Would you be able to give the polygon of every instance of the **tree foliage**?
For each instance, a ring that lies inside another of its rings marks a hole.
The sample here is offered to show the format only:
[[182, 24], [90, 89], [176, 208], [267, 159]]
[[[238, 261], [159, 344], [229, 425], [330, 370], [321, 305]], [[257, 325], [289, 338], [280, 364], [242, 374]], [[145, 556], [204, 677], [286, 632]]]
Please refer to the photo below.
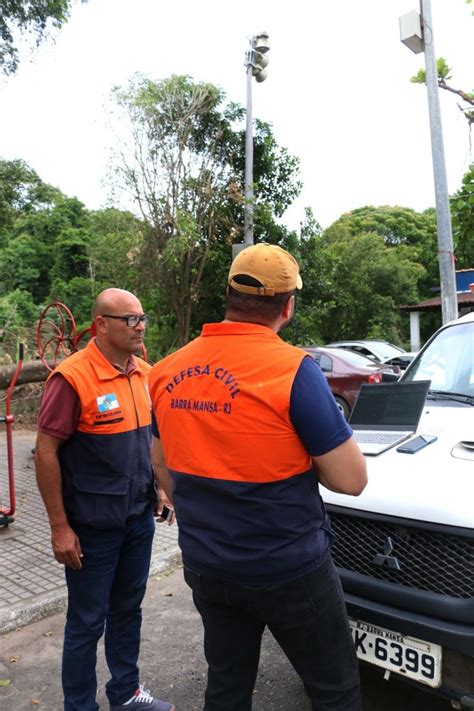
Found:
[[325, 342], [339, 338], [383, 338], [399, 344], [402, 340], [401, 317], [398, 306], [417, 300], [417, 280], [423, 272], [423, 266], [412, 261], [409, 248], [404, 245], [392, 248], [386, 246], [382, 237], [372, 232], [366, 232], [349, 239], [344, 234], [324, 247], [323, 252], [328, 283], [330, 287], [326, 293], [323, 308], [324, 317], [320, 327]]
[[[467, 92], [461, 89], [455, 88], [447, 82], [452, 79], [452, 69], [449, 67], [445, 58], [440, 57], [436, 61], [438, 85], [442, 89], [457, 95], [464, 101], [467, 106], [458, 106], [463, 113], [468, 122], [470, 127], [474, 122], [474, 109], [470, 111], [469, 107], [474, 105], [474, 92]], [[411, 78], [411, 83], [426, 83], [426, 73], [425, 69], [420, 69], [416, 75]]]
[[228, 216], [223, 208], [231, 177], [226, 155], [234, 149], [234, 136], [230, 129], [231, 116], [221, 113], [218, 108], [224, 97], [215, 86], [203, 83], [194, 84], [189, 78], [175, 76], [157, 83], [139, 75], [124, 89], [116, 89], [115, 97], [129, 122], [131, 144], [121, 151], [117, 172], [123, 186], [134, 199], [147, 226], [142, 251], [141, 270], [147, 284], [159, 283], [166, 303], [175, 315], [180, 345], [188, 340], [192, 307], [197, 299], [210, 245], [221, 230], [231, 231]]
[[19, 63], [19, 55], [14, 36], [15, 30], [21, 33], [28, 33], [35, 36], [37, 45], [41, 43], [48, 32], [48, 27], [59, 28], [68, 20], [72, 3], [72, 0], [0, 0], [0, 70], [7, 75], [13, 74], [17, 71]]
[[[194, 173], [189, 172], [183, 186], [184, 198], [177, 191], [175, 212], [158, 212], [163, 216], [175, 216], [163, 253], [156, 249], [153, 221], [116, 208], [89, 211], [77, 200], [42, 182], [35, 172], [21, 161], [0, 161], [0, 172], [6, 178], [0, 186], [1, 235], [0, 248], [0, 362], [9, 362], [16, 357], [18, 339], [26, 340], [30, 355], [34, 353], [36, 322], [40, 312], [52, 300], [63, 301], [72, 311], [79, 330], [90, 325], [90, 305], [100, 290], [113, 285], [136, 292], [152, 319], [147, 331], [147, 348], [152, 361], [180, 345], [178, 317], [170, 299], [170, 283], [176, 279], [176, 295], [183, 285], [182, 270], [196, 249], [196, 259], [207, 250], [201, 281], [190, 311], [188, 338], [196, 336], [203, 322], [220, 320], [224, 315], [226, 279], [231, 260], [231, 243], [241, 240], [244, 133], [228, 120], [228, 144], [232, 161], [217, 167], [223, 180], [217, 188], [221, 203], [209, 196], [201, 204], [199, 194], [193, 203], [193, 190], [203, 189]], [[366, 206], [345, 214], [324, 231], [309, 208], [298, 231], [290, 231], [275, 218], [280, 208], [290, 202], [298, 190], [297, 162], [277, 145], [268, 124], [256, 126], [256, 142], [263, 148], [255, 169], [257, 239], [284, 246], [299, 260], [305, 288], [297, 295], [295, 319], [281, 335], [292, 343], [303, 345], [326, 342], [345, 337], [378, 337], [408, 346], [408, 317], [400, 311], [400, 305], [433, 296], [429, 289], [440, 285], [435, 211], [431, 209], [421, 213], [400, 206]], [[457, 269], [474, 266], [474, 166], [470, 167], [458, 192], [450, 198]], [[206, 204], [217, 212], [213, 223], [198, 221], [191, 208]], [[427, 337], [437, 325], [440, 316], [429, 314], [421, 319], [422, 338]], [[159, 210], [174, 204], [167, 194], [155, 193]], [[265, 172], [288, 177], [281, 186], [279, 179], [263, 180]], [[220, 107], [214, 120], [224, 121]]]
[[39, 210], [46, 209], [51, 206], [60, 194], [59, 190], [43, 182], [35, 172], [21, 160], [6, 161], [0, 159], [0, 246], [4, 245], [4, 238], [11, 228], [16, 218]]
[[[402, 343], [406, 337], [406, 317], [399, 311], [399, 306], [432, 296], [430, 288], [439, 286], [439, 270], [435, 212], [431, 209], [420, 214], [408, 208], [387, 206], [377, 207], [368, 206], [345, 214], [325, 231], [323, 250], [327, 280], [332, 287], [325, 305], [327, 326], [323, 330], [325, 339], [382, 337], [397, 343]], [[422, 325], [428, 334], [433, 328], [432, 318], [426, 318]]]
[[143, 236], [143, 223], [129, 213], [113, 209], [89, 212], [77, 198], [68, 198], [56, 188], [44, 183], [32, 169], [23, 162], [17, 161], [0, 161], [0, 174], [4, 178], [0, 184], [0, 358], [16, 356], [16, 339], [21, 338], [25, 340], [30, 352], [34, 352], [36, 322], [39, 314], [50, 300], [63, 301], [70, 308], [79, 327], [90, 325], [91, 303], [100, 290], [112, 285], [135, 290], [137, 280], [137, 263]]
[[452, 197], [450, 205], [452, 218], [454, 251], [457, 269], [465, 269], [474, 268], [474, 163], [472, 163], [463, 178], [461, 187]]
[[[232, 243], [242, 240], [244, 156], [245, 132], [239, 128], [245, 111], [234, 103], [226, 105], [224, 92], [211, 84], [195, 82], [188, 76], [175, 76], [156, 82], [142, 76], [136, 76], [127, 87], [115, 89], [115, 99], [128, 123], [129, 139], [117, 160], [117, 175], [122, 186], [135, 201], [146, 225], [140, 263], [143, 290], [154, 295], [154, 301], [169, 323], [168, 311], [175, 319], [178, 345], [186, 343], [194, 330], [194, 316], [206, 295], [215, 296], [215, 280], [211, 265], [230, 265]], [[258, 121], [255, 134], [255, 192], [256, 238], [266, 233], [266, 227], [276, 230], [275, 217], [284, 211], [301, 188], [295, 179], [299, 162], [278, 146], [269, 126]], [[157, 309], [156, 317], [161, 323], [163, 316]]]
[[424, 271], [420, 276], [417, 287], [418, 292], [421, 298], [428, 298], [432, 287], [437, 286], [439, 282], [439, 271], [437, 237], [436, 216], [435, 210], [431, 208], [421, 213], [409, 208], [397, 206], [365, 206], [343, 215], [325, 231], [325, 239], [330, 241], [338, 237], [344, 231], [349, 238], [364, 233], [375, 233], [381, 236], [385, 245], [390, 248], [405, 245], [411, 249], [411, 258], [424, 266]]

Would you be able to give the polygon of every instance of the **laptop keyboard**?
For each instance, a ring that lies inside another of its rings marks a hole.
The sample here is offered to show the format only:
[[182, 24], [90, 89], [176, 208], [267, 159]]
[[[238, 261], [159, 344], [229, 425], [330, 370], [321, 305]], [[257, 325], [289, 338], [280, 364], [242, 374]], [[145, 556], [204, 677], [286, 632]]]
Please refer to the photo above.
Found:
[[382, 432], [372, 432], [354, 431], [354, 436], [355, 440], [359, 443], [389, 444], [399, 439], [402, 433], [398, 432], [394, 433]]

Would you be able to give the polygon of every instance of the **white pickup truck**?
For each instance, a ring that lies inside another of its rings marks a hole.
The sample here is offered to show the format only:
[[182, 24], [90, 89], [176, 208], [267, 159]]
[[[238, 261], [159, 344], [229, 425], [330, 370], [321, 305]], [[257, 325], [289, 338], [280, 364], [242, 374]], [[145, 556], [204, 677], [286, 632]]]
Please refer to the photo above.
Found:
[[445, 325], [430, 339], [404, 373], [401, 380], [431, 380], [430, 388], [416, 434], [435, 435], [437, 440], [413, 454], [402, 453], [393, 448], [375, 457], [367, 457], [369, 483], [360, 497], [351, 497], [322, 490], [334, 532], [333, 555], [342, 581], [358, 658], [383, 669], [387, 679], [392, 672], [448, 699], [455, 709], [474, 709], [474, 312]]

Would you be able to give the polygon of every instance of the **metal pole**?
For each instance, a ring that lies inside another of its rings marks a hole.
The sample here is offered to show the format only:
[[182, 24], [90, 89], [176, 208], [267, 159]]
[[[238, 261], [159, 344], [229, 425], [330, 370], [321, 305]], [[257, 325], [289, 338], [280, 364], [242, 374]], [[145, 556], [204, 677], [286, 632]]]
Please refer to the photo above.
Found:
[[249, 245], [254, 243], [253, 228], [253, 141], [252, 118], [252, 89], [253, 67], [250, 61], [247, 64], [247, 90], [246, 123], [245, 154], [245, 191], [244, 214], [244, 244]]
[[426, 82], [428, 98], [435, 194], [437, 220], [442, 316], [443, 323], [458, 317], [452, 233], [443, 139], [439, 98], [439, 92], [433, 34], [433, 27], [430, 0], [420, 0], [421, 19], [426, 73]]

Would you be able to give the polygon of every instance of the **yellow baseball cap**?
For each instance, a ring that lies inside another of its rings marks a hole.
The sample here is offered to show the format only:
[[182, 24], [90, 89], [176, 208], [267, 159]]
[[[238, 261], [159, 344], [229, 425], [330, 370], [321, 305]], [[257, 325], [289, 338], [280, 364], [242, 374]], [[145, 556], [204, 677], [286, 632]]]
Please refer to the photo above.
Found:
[[[279, 246], [265, 243], [259, 243], [243, 250], [233, 259], [228, 278], [228, 284], [237, 291], [260, 296], [272, 296], [276, 294], [289, 292], [295, 289], [301, 289], [303, 285], [299, 270], [299, 266], [293, 256]], [[237, 276], [249, 276], [260, 282], [261, 287], [244, 285], [234, 281]]]

